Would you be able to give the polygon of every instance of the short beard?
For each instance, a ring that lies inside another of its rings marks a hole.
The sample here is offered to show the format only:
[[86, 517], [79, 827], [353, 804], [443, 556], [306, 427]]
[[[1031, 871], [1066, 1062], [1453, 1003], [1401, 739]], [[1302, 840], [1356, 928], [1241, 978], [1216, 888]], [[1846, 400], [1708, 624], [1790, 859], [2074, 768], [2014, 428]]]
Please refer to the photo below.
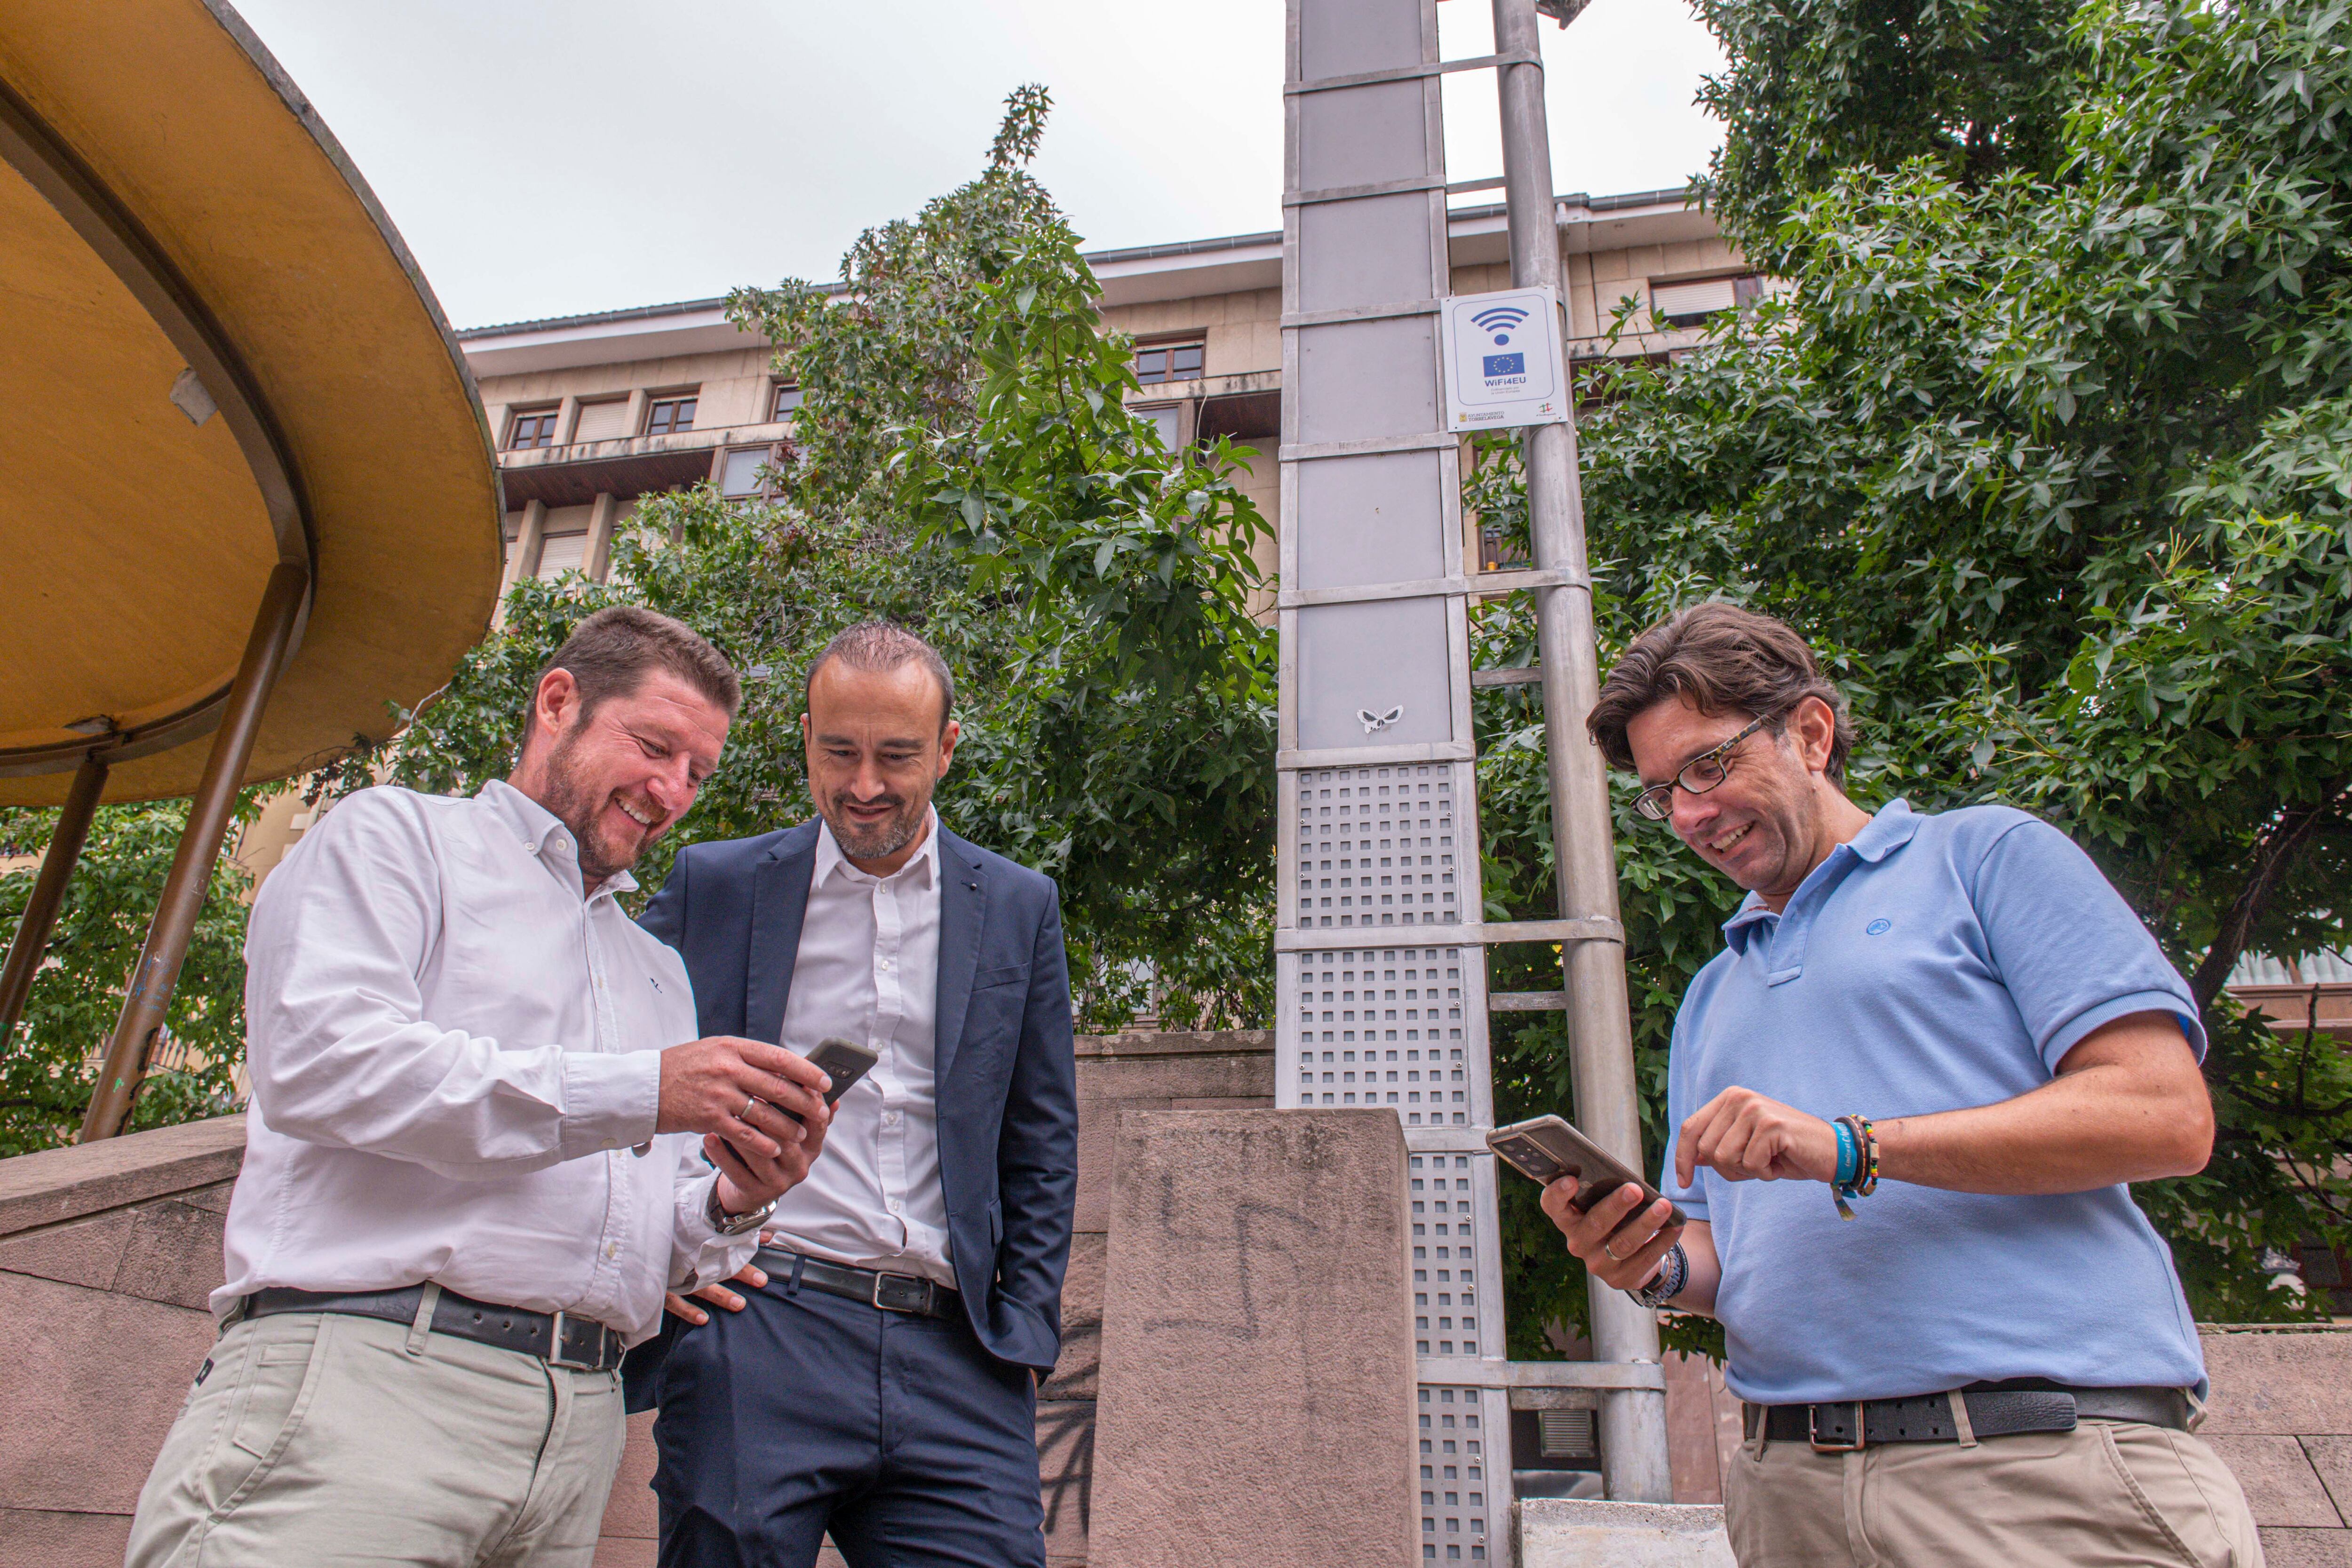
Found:
[[925, 800], [910, 814], [896, 817], [862, 836], [849, 826], [835, 810], [821, 812], [841, 851], [853, 859], [877, 860], [889, 858], [917, 840], [926, 824], [929, 801]]
[[584, 881], [592, 886], [634, 867], [643, 845], [625, 852], [600, 840], [593, 830], [605, 797], [594, 795], [579, 777], [574, 766], [575, 739], [567, 736], [556, 743], [546, 766], [550, 797], [545, 806], [570, 829], [575, 845], [577, 861]]

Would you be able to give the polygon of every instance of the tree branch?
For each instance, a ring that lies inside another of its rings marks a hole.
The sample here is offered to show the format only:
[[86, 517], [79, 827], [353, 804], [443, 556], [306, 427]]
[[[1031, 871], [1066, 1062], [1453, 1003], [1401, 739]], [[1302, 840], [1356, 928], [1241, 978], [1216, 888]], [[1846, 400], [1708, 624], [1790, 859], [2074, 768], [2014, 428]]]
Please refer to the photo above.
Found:
[[2210, 1007], [2243, 951], [2248, 936], [2266, 907], [2272, 894], [2314, 834], [2332, 818], [2352, 789], [2352, 779], [2339, 779], [2327, 785], [2317, 803], [2287, 808], [2257, 839], [2252, 870], [2221, 923], [2214, 941], [2190, 980], [2192, 994], [2200, 1010]]

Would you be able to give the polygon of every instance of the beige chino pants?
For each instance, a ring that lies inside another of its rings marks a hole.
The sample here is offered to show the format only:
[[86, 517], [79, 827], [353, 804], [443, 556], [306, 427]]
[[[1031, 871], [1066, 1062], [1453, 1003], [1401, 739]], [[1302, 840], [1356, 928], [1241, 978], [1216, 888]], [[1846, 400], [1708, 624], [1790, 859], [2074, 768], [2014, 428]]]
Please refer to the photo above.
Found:
[[1745, 1442], [1726, 1478], [1726, 1523], [1739, 1568], [2262, 1568], [2263, 1558], [2249, 1508], [2232, 1475], [2207, 1446], [2188, 1434], [2138, 1423], [2085, 1420], [2072, 1432], [1991, 1436], [1968, 1447], [1954, 1443], [1880, 1445], [1852, 1453], [1818, 1454], [1804, 1441]]
[[588, 1568], [625, 1436], [618, 1374], [551, 1367], [535, 1357], [381, 1321], [335, 1314], [290, 1313], [236, 1323], [219, 1339], [165, 1441], [140, 1498], [126, 1559], [127, 1568], [315, 1568], [396, 1563], [446, 1568]]

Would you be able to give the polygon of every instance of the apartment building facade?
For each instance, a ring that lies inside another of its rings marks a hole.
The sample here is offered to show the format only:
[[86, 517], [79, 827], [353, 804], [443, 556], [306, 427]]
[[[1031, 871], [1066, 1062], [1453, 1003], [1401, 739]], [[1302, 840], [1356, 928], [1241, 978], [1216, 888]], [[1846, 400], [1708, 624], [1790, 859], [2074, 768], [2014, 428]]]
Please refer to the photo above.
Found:
[[[646, 495], [708, 481], [733, 497], [757, 493], [760, 468], [790, 438], [799, 390], [775, 369], [770, 344], [728, 322], [721, 300], [712, 300], [473, 329], [457, 334], [480, 385], [506, 484], [509, 580], [579, 571], [601, 581], [610, 569], [612, 546]], [[1223, 436], [1260, 449], [1243, 483], [1270, 521], [1280, 510], [1274, 451], [1281, 399], [1281, 234], [1265, 233], [1092, 253], [1107, 327], [1133, 335], [1139, 387], [1129, 402], [1171, 446], [1204, 444]], [[1750, 296], [1759, 285], [1706, 215], [1676, 190], [1559, 199], [1559, 229], [1568, 279], [1570, 352], [1580, 356], [1667, 353], [1696, 342], [1708, 316]], [[1507, 248], [1501, 206], [1461, 208], [1453, 217], [1454, 289], [1467, 292], [1508, 287]], [[1612, 346], [1602, 341], [1622, 304], [1634, 330]]]

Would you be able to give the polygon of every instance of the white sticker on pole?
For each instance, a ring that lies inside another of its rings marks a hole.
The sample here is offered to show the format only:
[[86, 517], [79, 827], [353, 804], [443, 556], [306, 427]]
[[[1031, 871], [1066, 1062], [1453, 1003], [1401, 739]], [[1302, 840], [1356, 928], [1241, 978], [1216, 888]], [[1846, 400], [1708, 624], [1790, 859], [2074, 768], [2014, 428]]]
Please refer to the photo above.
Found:
[[1513, 426], [1565, 421], [1570, 416], [1559, 310], [1550, 289], [1533, 288], [1448, 298], [1443, 301], [1442, 326], [1448, 428], [1460, 430]]

